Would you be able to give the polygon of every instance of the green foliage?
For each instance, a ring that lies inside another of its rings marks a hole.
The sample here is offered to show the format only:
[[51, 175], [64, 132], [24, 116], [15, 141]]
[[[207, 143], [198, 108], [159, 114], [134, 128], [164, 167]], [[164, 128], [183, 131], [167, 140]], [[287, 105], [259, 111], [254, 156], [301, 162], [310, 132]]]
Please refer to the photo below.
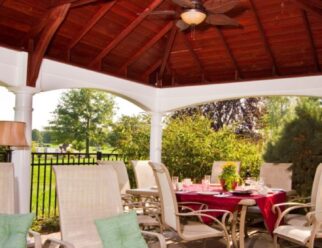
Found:
[[237, 172], [237, 167], [236, 163], [232, 162], [228, 162], [223, 165], [222, 173], [219, 175], [219, 179], [223, 181], [225, 185], [224, 187], [226, 190], [230, 190], [234, 188], [233, 185], [240, 182], [240, 177], [238, 173]]
[[195, 115], [193, 116], [184, 116], [174, 119], [168, 119], [167, 124], [163, 134], [163, 143], [162, 160], [169, 168], [171, 174], [179, 176], [181, 178], [187, 177], [194, 178], [199, 181], [205, 175], [211, 173], [211, 168], [214, 160], [224, 160], [233, 161], [237, 160], [242, 162], [242, 176], [244, 176], [247, 167], [251, 169], [253, 175], [257, 175], [259, 166], [261, 164], [260, 145], [250, 142], [250, 140], [240, 137], [233, 132], [231, 128], [225, 127], [215, 132], [211, 126], [211, 120], [201, 115]]
[[264, 98], [256, 97], [251, 97], [247, 98], [234, 99], [219, 101], [203, 104], [198, 106], [194, 106], [182, 109], [177, 111], [172, 114], [172, 118], [177, 118], [183, 116], [193, 116], [197, 114], [201, 114], [211, 120], [211, 125], [214, 130], [219, 130], [227, 126], [231, 127], [233, 131], [237, 134], [242, 135], [249, 137], [260, 137], [260, 132], [258, 132], [262, 127], [262, 117], [265, 113]]
[[265, 131], [267, 139], [269, 142], [275, 141], [279, 138], [281, 133], [284, 128], [285, 124], [291, 121], [295, 116], [296, 97], [288, 97], [275, 96], [266, 98], [266, 113], [263, 119], [265, 126]]
[[40, 232], [38, 233], [44, 234], [58, 232], [60, 231], [59, 220], [60, 219], [56, 216], [54, 217], [50, 217], [42, 219], [38, 219], [33, 222], [32, 226], [32, 230], [35, 231]]
[[301, 98], [298, 103], [295, 109], [295, 118], [286, 124], [284, 129], [283, 129], [279, 139], [269, 142], [264, 157], [266, 161], [273, 162], [293, 162], [293, 186], [297, 191], [299, 193], [303, 195], [309, 195], [311, 190], [313, 179], [317, 165], [322, 161], [322, 152], [321, 148], [322, 140], [322, 111], [320, 99], [314, 98]]
[[112, 129], [113, 128], [108, 137], [108, 141], [111, 146], [115, 147], [116, 151], [124, 156], [129, 160], [138, 159], [149, 159], [150, 129], [150, 118], [146, 115], [138, 115], [136, 116], [122, 116], [117, 122], [112, 125]]
[[114, 112], [114, 98], [106, 93], [88, 89], [77, 89], [75, 90], [71, 90], [65, 93], [61, 97], [60, 102], [54, 112], [54, 118], [50, 123], [50, 128], [54, 142], [59, 143], [64, 143], [69, 144], [73, 142], [79, 149], [85, 145], [87, 153], [89, 150], [89, 145], [103, 145], [107, 137], [109, 126], [111, 123]]
[[40, 131], [37, 129], [33, 129], [32, 132], [32, 141], [34, 141], [38, 143], [42, 143], [43, 138], [42, 135], [41, 131]]

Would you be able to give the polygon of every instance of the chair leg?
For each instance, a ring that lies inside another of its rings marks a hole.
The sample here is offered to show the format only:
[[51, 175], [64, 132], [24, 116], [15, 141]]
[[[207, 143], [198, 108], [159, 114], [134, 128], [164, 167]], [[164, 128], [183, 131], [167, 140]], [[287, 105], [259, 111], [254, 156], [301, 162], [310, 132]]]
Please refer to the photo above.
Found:
[[278, 236], [276, 235], [273, 236], [274, 248], [279, 248], [278, 240]]

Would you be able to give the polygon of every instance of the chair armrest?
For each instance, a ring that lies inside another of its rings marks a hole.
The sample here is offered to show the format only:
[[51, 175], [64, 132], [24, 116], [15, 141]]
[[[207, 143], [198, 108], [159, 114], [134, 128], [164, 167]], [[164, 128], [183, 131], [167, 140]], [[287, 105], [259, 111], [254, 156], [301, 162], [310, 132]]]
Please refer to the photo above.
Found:
[[[233, 216], [232, 212], [225, 210], [209, 209], [205, 209], [207, 210], [199, 210], [186, 213], [176, 213], [176, 215], [180, 217], [180, 216], [185, 217], [191, 216], [195, 216], [199, 217], [199, 220], [202, 217], [206, 217], [211, 219], [219, 225], [223, 230], [227, 231], [225, 224], [225, 223], [227, 216], [229, 216], [229, 220], [233, 220]], [[210, 212], [215, 212], [222, 213], [223, 215], [222, 221], [221, 221], [217, 218], [211, 215], [208, 214], [206, 214]]]
[[178, 202], [178, 206], [181, 208], [190, 210], [191, 211], [196, 211], [196, 210], [188, 206], [184, 206], [187, 205], [200, 205], [198, 210], [207, 209], [208, 209], [208, 205], [204, 203], [198, 202]]
[[46, 248], [54, 248], [58, 246], [58, 247], [62, 246], [64, 248], [74, 248], [76, 247], [72, 244], [68, 242], [53, 238], [50, 238], [45, 241], [47, 242], [45, 242], [43, 247]]
[[160, 248], [165, 248], [167, 247], [166, 242], [164, 236], [158, 233], [145, 231], [141, 231], [142, 234], [146, 236], [152, 236], [157, 238], [159, 242], [160, 246]]
[[30, 230], [28, 231], [29, 235], [29, 236], [33, 237], [34, 241], [34, 248], [41, 248], [42, 246], [42, 244], [41, 235], [37, 232]]
[[[307, 207], [312, 207], [313, 205], [309, 203], [292, 202], [286, 202], [282, 203], [275, 204], [272, 206], [272, 210], [275, 214], [277, 211], [281, 211], [282, 213], [282, 208], [286, 207], [292, 207], [296, 206], [304, 208]], [[287, 210], [289, 208], [285, 209]]]
[[[292, 202], [288, 202], [284, 203], [274, 204], [272, 207], [272, 212], [278, 215], [278, 217], [275, 224], [275, 228], [279, 226], [283, 218], [292, 211], [298, 209], [304, 208], [308, 208], [312, 207], [312, 204], [308, 204]], [[287, 207], [288, 206], [288, 208], [286, 208], [283, 212], [283, 207]]]

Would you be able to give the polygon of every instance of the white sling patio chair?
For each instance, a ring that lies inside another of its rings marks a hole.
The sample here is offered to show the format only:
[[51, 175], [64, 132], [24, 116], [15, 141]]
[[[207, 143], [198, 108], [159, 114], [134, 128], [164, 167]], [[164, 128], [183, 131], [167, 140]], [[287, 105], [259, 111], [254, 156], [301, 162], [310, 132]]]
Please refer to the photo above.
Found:
[[137, 188], [151, 188], [156, 186], [157, 184], [155, 180], [155, 179], [152, 168], [151, 167], [148, 163], [150, 161], [146, 160], [132, 160], [131, 163], [132, 163], [135, 176], [136, 180]]
[[[15, 214], [14, 197], [14, 187], [15, 189], [14, 180], [14, 167], [12, 163], [0, 163], [0, 213], [3, 214]], [[29, 233], [30, 236], [33, 236], [34, 241], [28, 240], [27, 243], [27, 247], [31, 247], [40, 248], [42, 247], [40, 234], [30, 230]]]
[[[44, 247], [51, 247], [52, 244], [61, 245], [66, 248], [102, 248], [103, 246], [94, 222], [95, 220], [114, 216], [123, 213], [123, 209], [117, 176], [113, 168], [106, 166], [62, 166], [53, 166], [55, 172], [59, 211], [60, 215], [61, 240], [55, 239], [48, 239]], [[165, 248], [165, 240], [161, 234], [142, 231], [142, 234], [157, 237], [160, 243], [160, 248]]]
[[316, 169], [313, 183], [312, 185], [310, 201], [309, 203], [291, 202], [282, 203], [278, 204], [275, 204], [272, 209], [273, 211], [278, 213], [278, 218], [275, 225], [275, 228], [279, 226], [282, 220], [283, 220], [285, 224], [295, 225], [300, 226], [304, 226], [308, 224], [306, 216], [302, 214], [298, 214], [292, 213], [292, 211], [303, 208], [309, 209], [310, 211], [314, 211], [315, 209], [316, 202], [317, 198], [317, 194], [319, 183], [320, 178], [322, 174], [322, 163], [320, 163]]
[[[199, 210], [181, 213], [179, 212], [178, 205], [168, 170], [165, 165], [159, 163], [149, 162], [154, 172], [159, 191], [161, 206], [161, 211], [162, 223], [167, 227], [175, 231], [178, 235], [183, 241], [190, 241], [210, 238], [214, 237], [226, 239], [226, 246], [230, 248], [230, 237], [227, 230], [225, 223], [229, 217], [231, 221], [233, 217], [231, 212], [224, 210], [215, 210], [213, 209]], [[216, 229], [198, 221], [189, 221], [185, 223], [181, 222], [179, 218], [188, 217], [193, 216], [199, 217], [204, 216], [212, 219], [216, 225]], [[210, 212], [215, 212], [223, 214], [222, 220], [220, 220], [208, 214], [206, 214]]]
[[261, 166], [260, 171], [260, 175], [258, 176], [264, 180], [264, 184], [267, 186], [271, 188], [277, 188], [282, 189], [288, 193], [289, 194], [294, 194], [294, 190], [292, 190], [292, 163], [265, 163]]
[[133, 208], [145, 213], [150, 213], [150, 215], [146, 214], [142, 214], [138, 215], [138, 219], [140, 224], [144, 226], [148, 226], [151, 227], [156, 226], [160, 226], [160, 222], [158, 219], [159, 210], [152, 207], [147, 208], [144, 202], [139, 201], [135, 201], [132, 195], [126, 193], [127, 190], [130, 189], [130, 182], [126, 166], [123, 161], [99, 161], [97, 165], [112, 167], [116, 172], [118, 179], [119, 185], [119, 189], [121, 193], [122, 201], [125, 208], [133, 209]]
[[322, 225], [322, 178], [320, 175], [317, 185], [318, 190], [317, 190], [315, 210], [310, 212], [306, 215], [308, 222], [307, 220], [308, 225], [305, 226], [301, 225], [281, 225], [274, 229], [273, 236], [274, 234], [274, 247], [278, 248], [278, 238], [283, 239], [305, 246], [309, 248], [313, 248], [315, 239], [322, 238], [322, 233], [321, 229]]
[[[212, 169], [210, 182], [213, 183], [220, 183], [219, 175], [222, 173], [222, 168], [224, 164], [228, 162], [229, 161], [214, 161], [213, 164]], [[239, 174], [240, 168], [240, 162], [238, 161], [231, 161], [236, 164], [237, 168], [236, 167], [238, 175]]]

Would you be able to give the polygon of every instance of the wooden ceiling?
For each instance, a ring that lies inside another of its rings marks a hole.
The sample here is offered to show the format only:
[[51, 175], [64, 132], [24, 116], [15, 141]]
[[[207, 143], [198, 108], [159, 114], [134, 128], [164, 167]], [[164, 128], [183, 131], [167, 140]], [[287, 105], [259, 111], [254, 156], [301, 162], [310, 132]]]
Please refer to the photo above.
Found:
[[240, 0], [240, 6], [228, 14], [240, 23], [240, 27], [222, 27], [203, 24], [182, 32], [175, 25], [175, 21], [167, 16], [152, 15], [151, 10], [178, 10], [178, 6], [169, 0], [0, 0], [0, 46], [29, 52], [28, 76], [27, 86], [35, 86], [42, 59], [47, 58], [150, 85], [157, 87], [174, 87], [240, 81], [321, 74], [322, 60], [322, 0]]

